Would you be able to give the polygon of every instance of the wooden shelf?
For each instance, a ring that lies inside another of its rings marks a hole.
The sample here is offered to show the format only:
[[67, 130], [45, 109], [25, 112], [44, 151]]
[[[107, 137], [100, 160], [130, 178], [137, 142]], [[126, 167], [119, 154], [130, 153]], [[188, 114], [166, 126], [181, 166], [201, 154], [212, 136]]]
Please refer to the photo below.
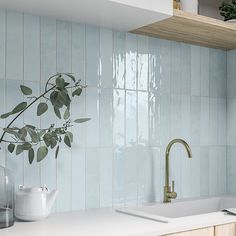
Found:
[[199, 15], [192, 14], [177, 10], [174, 10], [174, 15], [171, 17], [162, 21], [157, 22], [140, 28], [130, 32], [145, 35], [170, 40], [187, 43], [208, 47], [226, 50], [236, 49], [236, 26], [230, 23], [215, 19]]

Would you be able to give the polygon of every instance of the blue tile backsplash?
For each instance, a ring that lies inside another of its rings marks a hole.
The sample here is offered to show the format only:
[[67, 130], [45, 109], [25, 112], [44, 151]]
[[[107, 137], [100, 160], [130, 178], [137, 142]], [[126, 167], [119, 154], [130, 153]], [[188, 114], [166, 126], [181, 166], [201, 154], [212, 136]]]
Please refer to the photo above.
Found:
[[[75, 23], [60, 21], [53, 19], [8, 11], [0, 10], [0, 114], [15, 106], [17, 99], [23, 99], [18, 88], [20, 84], [30, 85], [36, 93], [39, 93], [48, 77], [58, 72], [72, 72], [88, 86], [77, 102], [72, 105], [72, 117], [92, 117], [91, 121], [72, 128], [76, 138], [72, 149], [62, 148], [57, 161], [53, 154], [42, 162], [29, 166], [26, 156], [14, 156], [7, 153], [4, 147], [0, 150], [0, 164], [10, 167], [15, 177], [16, 187], [20, 184], [32, 186], [45, 184], [50, 188], [59, 188], [59, 193], [54, 211], [65, 211], [104, 207], [134, 205], [152, 201], [161, 201], [163, 192], [165, 147], [172, 138], [183, 138], [190, 144], [193, 152], [193, 159], [189, 160], [184, 150], [178, 145], [174, 146], [171, 153], [171, 176], [175, 181], [179, 198], [205, 196], [227, 193], [227, 178], [235, 177], [234, 171], [236, 163], [233, 157], [226, 161], [227, 155], [234, 155], [236, 148], [236, 131], [234, 123], [236, 115], [235, 102], [236, 92], [235, 67], [229, 57], [236, 59], [236, 53], [228, 53], [228, 68], [228, 80], [233, 84], [227, 88], [227, 53], [223, 51], [153, 38]], [[43, 127], [48, 126], [48, 117], [37, 118], [31, 111], [18, 120], [19, 124], [26, 122], [34, 123]], [[226, 104], [231, 109], [228, 118], [226, 112]], [[234, 126], [227, 131], [227, 118], [228, 124]], [[0, 126], [4, 126], [5, 121], [0, 120]], [[53, 117], [50, 122], [57, 122]], [[236, 187], [228, 189], [236, 191]], [[232, 146], [227, 149], [227, 144]], [[227, 101], [227, 89], [229, 97]]]

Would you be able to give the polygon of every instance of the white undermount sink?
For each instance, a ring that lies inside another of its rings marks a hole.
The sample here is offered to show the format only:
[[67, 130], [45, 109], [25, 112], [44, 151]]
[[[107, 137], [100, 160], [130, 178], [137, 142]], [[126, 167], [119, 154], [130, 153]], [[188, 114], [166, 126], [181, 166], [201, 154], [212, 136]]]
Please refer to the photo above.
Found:
[[220, 197], [200, 198], [196, 199], [182, 200], [174, 201], [171, 203], [156, 203], [138, 207], [133, 207], [117, 209], [116, 211], [122, 213], [134, 216], [156, 221], [166, 223], [171, 222], [175, 219], [178, 219], [182, 217], [205, 214], [209, 213], [216, 212], [223, 210], [223, 209], [236, 208], [236, 196], [218, 196]]

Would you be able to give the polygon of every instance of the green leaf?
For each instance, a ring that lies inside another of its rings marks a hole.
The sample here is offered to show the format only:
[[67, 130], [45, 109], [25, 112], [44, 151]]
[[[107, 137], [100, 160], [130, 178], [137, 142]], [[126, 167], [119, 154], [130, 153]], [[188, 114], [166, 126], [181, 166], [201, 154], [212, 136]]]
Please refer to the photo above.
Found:
[[37, 153], [37, 162], [40, 162], [41, 161], [47, 156], [48, 152], [48, 148], [46, 146], [42, 146], [38, 148]]
[[14, 128], [3, 128], [4, 132], [9, 133], [7, 134], [11, 134], [18, 138], [19, 134], [18, 136], [18, 132], [16, 132]]
[[2, 114], [0, 117], [2, 119], [4, 119], [8, 117], [14, 113], [11, 112], [7, 112], [9, 113]]
[[19, 104], [12, 110], [13, 115], [14, 114], [17, 113], [23, 110], [27, 107], [27, 102], [23, 102]]
[[68, 135], [65, 135], [64, 138], [64, 143], [69, 147], [71, 147], [71, 143], [70, 139]]
[[56, 149], [55, 156], [56, 160], [57, 159], [59, 151], [59, 144]]
[[29, 150], [33, 147], [32, 146], [30, 143], [26, 142], [25, 143], [21, 145], [21, 149], [25, 150]]
[[27, 130], [30, 136], [33, 143], [38, 143], [40, 140], [40, 138], [39, 135], [35, 132], [36, 131], [30, 128], [27, 129]]
[[92, 119], [90, 118], [82, 118], [74, 120], [75, 123], [81, 123], [86, 122]]
[[17, 145], [16, 150], [16, 155], [22, 154], [21, 153], [25, 150], [22, 149], [22, 145]]
[[43, 137], [43, 139], [47, 147], [49, 147], [51, 144], [50, 140], [52, 139], [52, 136], [50, 132], [47, 132]]
[[32, 164], [32, 163], [34, 159], [34, 154], [35, 156], [34, 151], [34, 150], [32, 147], [28, 152], [28, 159], [30, 164]]
[[68, 131], [67, 131], [65, 135], [69, 137], [71, 144], [73, 141], [73, 133], [72, 133]]
[[55, 147], [57, 144], [57, 139], [56, 138], [52, 138], [50, 141], [50, 145], [51, 149], [55, 148]]
[[70, 113], [68, 109], [67, 107], [64, 113], [63, 117], [66, 121], [70, 116]]
[[72, 96], [72, 97], [76, 96], [80, 96], [82, 92], [82, 88], [78, 87], [80, 88], [77, 88], [77, 89], [73, 91]]
[[15, 148], [15, 144], [11, 143], [8, 145], [8, 150], [10, 153], [14, 153], [13, 152]]
[[23, 85], [20, 85], [21, 90], [24, 95], [31, 95], [32, 93], [32, 89]]
[[35, 126], [29, 125], [24, 126], [33, 130], [37, 129], [36, 128]]
[[27, 135], [27, 129], [25, 127], [21, 128], [18, 132], [18, 136], [19, 138], [20, 139], [24, 141]]
[[62, 77], [58, 77], [56, 80], [56, 86], [61, 89], [63, 89], [65, 85], [65, 81]]
[[37, 116], [40, 116], [45, 113], [48, 109], [48, 105], [46, 103], [42, 102], [38, 105], [37, 112]]
[[75, 82], [75, 78], [72, 74], [66, 73], [65, 75], [69, 77], [74, 81], [72, 82]]
[[60, 120], [61, 118], [61, 114], [59, 108], [55, 107], [54, 106], [54, 111], [56, 115]]

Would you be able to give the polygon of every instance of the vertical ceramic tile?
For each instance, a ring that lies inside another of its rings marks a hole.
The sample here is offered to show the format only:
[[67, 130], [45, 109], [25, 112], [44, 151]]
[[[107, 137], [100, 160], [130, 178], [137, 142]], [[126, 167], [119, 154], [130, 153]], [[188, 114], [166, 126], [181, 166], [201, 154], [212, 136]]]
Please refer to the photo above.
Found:
[[182, 88], [181, 90], [182, 85], [181, 80], [181, 63], [182, 63], [180, 59], [181, 59], [181, 48], [178, 42], [172, 42], [171, 45], [171, 94], [174, 95], [180, 95]]
[[89, 148], [87, 149], [86, 150], [86, 209], [95, 208], [99, 208], [100, 206], [100, 156], [99, 149], [95, 148]]
[[95, 88], [87, 88], [86, 91], [86, 115], [89, 119], [90, 118], [92, 119], [86, 123], [86, 146], [89, 147], [98, 147], [99, 145], [99, 90]]
[[124, 148], [116, 148], [114, 149], [113, 164], [113, 194], [112, 192], [113, 200], [113, 206], [124, 206], [125, 202], [125, 174], [124, 176], [125, 170], [125, 163], [124, 152]]
[[99, 60], [100, 54], [100, 34], [99, 29], [98, 27], [90, 26], [86, 26], [86, 85], [94, 87], [96, 87], [100, 85], [100, 79], [99, 74], [100, 76], [100, 64]]
[[124, 116], [125, 108], [125, 94], [123, 90], [114, 89], [113, 92], [113, 142], [114, 146], [123, 146], [125, 142], [125, 119], [124, 121], [125, 115]]
[[218, 154], [219, 148], [215, 147], [210, 147], [209, 160], [209, 194], [212, 195], [217, 195], [218, 193]]
[[201, 86], [201, 67], [200, 63], [201, 61], [200, 47], [196, 46], [191, 46], [191, 94], [197, 96], [201, 95], [200, 94]]
[[146, 90], [148, 89], [149, 75], [148, 77], [149, 65], [149, 53], [148, 42], [148, 38], [145, 36], [137, 36], [138, 38], [138, 90]]
[[201, 63], [200, 67], [201, 79], [201, 96], [209, 96], [209, 86], [210, 72], [209, 68], [210, 60], [209, 52], [209, 48], [201, 47], [200, 52], [200, 57]]
[[[187, 95], [182, 95], [181, 98], [181, 124], [179, 124], [181, 128], [181, 137], [186, 141], [189, 143], [190, 143], [191, 137], [191, 97]], [[182, 128], [183, 127], [185, 128]]]
[[126, 35], [126, 82], [125, 80], [126, 86], [125, 84], [126, 89], [131, 89], [136, 90], [137, 82], [137, 41], [137, 35], [128, 33]]
[[218, 145], [222, 145], [226, 146], [227, 142], [227, 136], [226, 132], [227, 126], [226, 127], [227, 118], [226, 114], [227, 114], [226, 106], [227, 104], [226, 99], [218, 99]]
[[218, 190], [217, 194], [225, 194], [227, 190], [227, 183], [226, 179], [227, 173], [227, 165], [226, 154], [227, 156], [226, 146], [222, 147], [223, 146], [219, 147], [218, 156], [218, 171], [217, 169], [218, 177]]
[[59, 192], [57, 199], [57, 211], [62, 212], [66, 211], [71, 210], [71, 192], [72, 194], [71, 187], [71, 175], [72, 171], [71, 160], [71, 153], [69, 149], [67, 148], [61, 148], [57, 159], [57, 188]]
[[199, 197], [201, 194], [201, 178], [199, 178], [199, 174], [201, 170], [201, 152], [200, 147], [191, 147], [192, 151], [192, 153], [193, 157], [190, 159], [191, 163], [191, 188], [192, 186], [191, 195], [193, 197]]
[[165, 95], [169, 95], [170, 93], [171, 74], [171, 69], [170, 71], [171, 65], [171, 41], [162, 40], [160, 43], [161, 47], [160, 57], [161, 59], [160, 64], [161, 62], [161, 69], [160, 67], [161, 72], [161, 76], [160, 80], [161, 86], [161, 94]]
[[160, 134], [161, 138], [161, 146], [165, 146], [170, 142], [171, 136], [171, 129], [170, 124], [171, 116], [170, 118], [171, 110], [171, 99], [169, 95], [162, 95], [161, 98], [161, 113], [160, 117], [161, 123], [161, 130]]
[[227, 101], [227, 145], [236, 145], [236, 125], [235, 121], [236, 113], [236, 99], [234, 98], [228, 98]]
[[236, 81], [235, 77], [236, 71], [236, 50], [229, 50], [231, 51], [227, 51], [227, 97], [231, 98], [236, 96]]
[[170, 113], [171, 119], [170, 123], [171, 131], [171, 139], [176, 139], [174, 138], [182, 137], [181, 119], [181, 96], [176, 94], [172, 94], [171, 97], [171, 115]]
[[137, 151], [136, 147], [129, 147], [125, 149], [124, 157], [125, 159], [125, 173], [124, 171], [125, 179], [125, 205], [136, 205], [138, 194], [137, 196], [138, 190], [138, 166], [137, 155]]
[[236, 192], [236, 180], [235, 182], [236, 176], [236, 171], [235, 173], [236, 165], [236, 147], [234, 146], [228, 146], [227, 149], [227, 193], [231, 194], [235, 194]]
[[23, 78], [23, 14], [9, 11], [7, 11], [7, 28], [6, 33], [7, 31], [6, 40], [6, 77], [9, 79], [22, 80]]
[[45, 18], [41, 18], [41, 69], [41, 81], [46, 82], [49, 77], [53, 75], [57, 72], [56, 63], [56, 20], [55, 20], [43, 17]]
[[[24, 183], [24, 174], [23, 176], [24, 170], [24, 164], [23, 166], [24, 160], [24, 155], [23, 153], [17, 156], [16, 156], [15, 152], [11, 154], [7, 152], [6, 166], [11, 170], [15, 181], [15, 188], [18, 189], [19, 185], [25, 184]], [[19, 88], [21, 82], [19, 81], [13, 80], [9, 80], [7, 81], [6, 94], [6, 102], [7, 112], [12, 110], [18, 103], [19, 100], [19, 102], [23, 100], [23, 97]], [[13, 125], [17, 127], [22, 127], [23, 125], [23, 117], [21, 116], [15, 121]], [[9, 124], [12, 120], [14, 116], [10, 116], [10, 117], [6, 119], [6, 124]], [[6, 134], [5, 139], [10, 140], [12, 140], [10, 136]], [[12, 91], [14, 91], [14, 96], [12, 96]]]
[[151, 151], [146, 147], [138, 147], [137, 150], [137, 158], [138, 172], [137, 170], [138, 176], [138, 204], [144, 203], [145, 202], [149, 202], [153, 201], [154, 197], [153, 180], [153, 156]]
[[76, 77], [76, 78], [81, 80], [82, 84], [85, 84], [85, 25], [74, 23], [72, 23], [72, 68], [72, 72]]
[[161, 202], [163, 197], [163, 189], [164, 183], [163, 185], [164, 171], [164, 155], [162, 158], [160, 148], [152, 148], [151, 151], [152, 151], [153, 161], [152, 169], [153, 177], [152, 185], [153, 193], [153, 201], [156, 201]]
[[113, 135], [112, 126], [112, 90], [110, 89], [106, 89], [102, 88], [101, 90], [100, 99], [100, 105], [99, 109], [100, 115], [99, 119], [100, 121], [100, 146], [105, 147], [111, 147], [113, 143], [112, 140], [112, 133]]
[[134, 146], [137, 142], [137, 92], [135, 91], [126, 91], [126, 104], [125, 108], [126, 108], [125, 112], [126, 120], [126, 126], [125, 130], [126, 136], [126, 145], [129, 146]]
[[191, 145], [199, 145], [200, 143], [200, 124], [201, 104], [200, 97], [194, 96], [192, 96], [191, 99]]
[[85, 166], [86, 168], [85, 157], [85, 149], [81, 148], [73, 148], [72, 151], [72, 157], [71, 164], [72, 162], [71, 177], [72, 192], [71, 195], [72, 199], [71, 200], [72, 210], [84, 210], [85, 208], [85, 199], [86, 195], [85, 192], [86, 184], [86, 180], [85, 175], [86, 177], [86, 171]]
[[[51, 76], [55, 74], [57, 70], [56, 67], [56, 20], [51, 19], [43, 17], [40, 22], [41, 26], [41, 39], [40, 37], [41, 45], [41, 74], [42, 88], [44, 88], [44, 84], [47, 79]], [[52, 151], [50, 150], [49, 154], [41, 164], [41, 185], [47, 185], [48, 189], [53, 189], [57, 188], [57, 170], [54, 150]], [[42, 115], [41, 120], [41, 128], [47, 128], [49, 124], [48, 123], [48, 119]], [[49, 116], [53, 117], [50, 123], [56, 123], [57, 119], [53, 118], [56, 116], [53, 113], [51, 105], [48, 112]], [[56, 208], [56, 204], [53, 210], [57, 209]]]
[[71, 51], [71, 34], [71, 23], [69, 23], [61, 21], [57, 21], [57, 72], [62, 73], [62, 72], [67, 73], [71, 73], [71, 58], [72, 60]]
[[116, 88], [124, 88], [125, 82], [125, 42], [126, 38], [125, 35], [127, 35], [123, 32], [114, 31], [113, 34], [113, 87]]
[[157, 92], [157, 90], [160, 94], [161, 78], [162, 69], [161, 58], [161, 41], [155, 38], [151, 38], [153, 37], [149, 38], [149, 87], [150, 91]]
[[181, 72], [179, 80], [181, 80], [181, 94], [184, 95], [190, 95], [191, 93], [191, 63], [190, 65], [191, 57], [191, 46], [188, 44], [181, 44], [180, 50], [180, 68]]
[[113, 201], [112, 201], [113, 173], [113, 153], [112, 148], [101, 148], [100, 151], [100, 197], [100, 207], [111, 207]]
[[200, 195], [203, 196], [208, 196], [209, 194], [209, 169], [210, 171], [209, 164], [209, 147], [200, 147]]
[[113, 34], [112, 30], [102, 28], [101, 30], [100, 28], [100, 73], [101, 87], [106, 88], [112, 88], [112, 82], [113, 78], [112, 69], [112, 64], [113, 44]]
[[40, 19], [39, 17], [25, 14], [24, 17], [24, 81], [40, 81]]
[[146, 92], [138, 92], [138, 143], [144, 146], [149, 144], [149, 139], [148, 141], [149, 136], [149, 132], [148, 127], [149, 127], [148, 120], [149, 115], [148, 106], [148, 93]]
[[160, 137], [161, 129], [161, 101], [160, 94], [158, 91], [154, 90], [151, 91], [153, 92], [149, 92], [148, 104], [149, 106], [149, 138], [150, 146], [158, 146], [160, 145], [161, 135]]
[[5, 62], [6, 54], [5, 49], [6, 41], [5, 43], [6, 37], [6, 11], [4, 10], [0, 10], [0, 79], [6, 78], [5, 77]]
[[217, 145], [218, 141], [218, 100], [215, 98], [210, 98], [209, 101], [209, 145]]
[[207, 146], [209, 143], [209, 97], [201, 97], [201, 105], [200, 122], [200, 145]]

